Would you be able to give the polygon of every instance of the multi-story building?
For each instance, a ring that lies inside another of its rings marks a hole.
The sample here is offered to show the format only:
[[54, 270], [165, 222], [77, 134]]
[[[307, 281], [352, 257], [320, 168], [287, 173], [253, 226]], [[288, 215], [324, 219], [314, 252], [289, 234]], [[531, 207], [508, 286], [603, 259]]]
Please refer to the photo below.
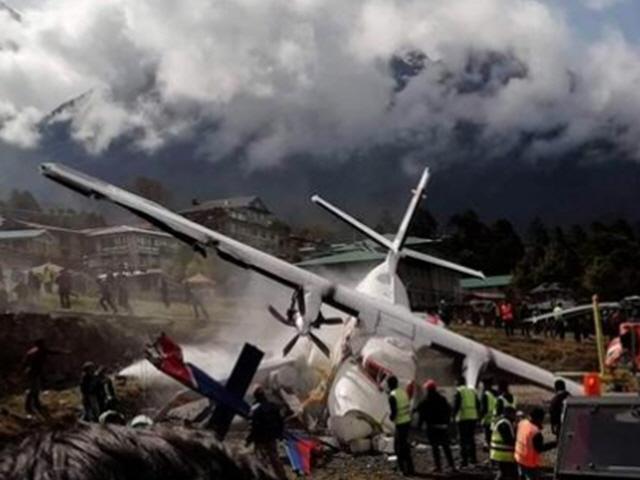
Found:
[[198, 203], [180, 212], [184, 216], [196, 222], [230, 237], [269, 253], [282, 257], [287, 257], [290, 249], [288, 243], [290, 230], [288, 226], [277, 219], [259, 198], [255, 196], [248, 196], [214, 200]]
[[44, 229], [21, 229], [19, 230], [4, 230], [0, 231], [0, 265], [4, 268], [8, 267], [15, 268], [28, 268], [45, 262], [52, 258], [57, 258], [60, 254], [59, 244], [53, 236]]
[[93, 270], [102, 272], [112, 270], [119, 270], [125, 267], [132, 270], [148, 270], [162, 267], [165, 261], [173, 255], [178, 249], [178, 241], [170, 235], [160, 231], [136, 227], [122, 225], [116, 226], [86, 230], [84, 232], [88, 240], [85, 255], [85, 266]]
[[[298, 263], [298, 266], [323, 275], [332, 280], [354, 287], [374, 268], [385, 260], [387, 253], [369, 240], [347, 244], [335, 244], [328, 250], [319, 255]], [[407, 257], [402, 260], [398, 267], [398, 273], [407, 291], [412, 309], [418, 311], [436, 308], [441, 299], [458, 302], [461, 298], [460, 279], [462, 275], [457, 272]], [[437, 254], [430, 249], [428, 240], [413, 237], [409, 237], [406, 242], [406, 246], [426, 253]]]

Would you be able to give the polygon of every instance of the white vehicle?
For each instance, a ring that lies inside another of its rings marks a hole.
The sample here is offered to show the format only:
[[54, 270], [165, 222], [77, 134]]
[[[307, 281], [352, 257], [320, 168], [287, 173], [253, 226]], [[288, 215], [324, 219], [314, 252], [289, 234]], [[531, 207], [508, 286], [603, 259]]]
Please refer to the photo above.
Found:
[[[296, 330], [296, 334], [285, 348], [286, 354], [299, 337], [306, 337], [330, 358], [332, 375], [328, 385], [329, 426], [340, 440], [346, 443], [368, 437], [382, 430], [390, 431], [393, 427], [390, 421], [387, 397], [380, 383], [387, 375], [395, 375], [404, 385], [414, 379], [416, 367], [414, 351], [427, 346], [463, 359], [463, 374], [468, 385], [476, 386], [482, 372], [488, 368], [504, 372], [551, 390], [557, 377], [553, 373], [428, 322], [410, 311], [407, 292], [396, 272], [398, 262], [406, 255], [438, 266], [481, 277], [481, 273], [453, 263], [406, 249], [404, 245], [410, 221], [424, 192], [428, 178], [428, 169], [424, 172], [393, 242], [352, 218], [318, 197], [312, 200], [389, 250], [385, 261], [370, 272], [355, 289], [336, 283], [193, 222], [155, 203], [110, 184], [58, 164], [47, 163], [41, 166], [42, 173], [47, 177], [86, 196], [110, 201], [126, 209], [204, 253], [208, 250], [214, 251], [223, 259], [243, 268], [251, 270], [293, 289], [293, 303], [285, 316], [270, 308], [270, 312], [281, 321]], [[324, 304], [343, 312], [348, 316], [340, 340], [330, 350], [313, 331], [336, 321], [322, 316], [321, 308]], [[567, 380], [567, 389], [574, 395], [581, 395], [581, 385]], [[311, 356], [319, 357], [314, 349]]]

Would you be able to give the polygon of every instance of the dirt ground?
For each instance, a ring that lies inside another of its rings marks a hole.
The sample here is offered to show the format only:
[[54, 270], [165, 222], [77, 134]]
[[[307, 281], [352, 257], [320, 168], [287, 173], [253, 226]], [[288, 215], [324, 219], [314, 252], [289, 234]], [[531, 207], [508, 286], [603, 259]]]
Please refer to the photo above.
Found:
[[[214, 334], [219, 327], [183, 317], [178, 322], [166, 317], [145, 318], [90, 315], [62, 318], [55, 315], [22, 316], [0, 317], [0, 353], [4, 387], [0, 394], [0, 447], [17, 442], [28, 433], [49, 428], [63, 428], [76, 422], [80, 415], [80, 399], [78, 389], [75, 385], [79, 376], [79, 365], [85, 360], [96, 360], [116, 371], [127, 361], [141, 356], [145, 341], [162, 330], [181, 338]], [[597, 364], [594, 344], [592, 340], [578, 344], [569, 336], [564, 342], [538, 337], [528, 339], [518, 336], [508, 339], [501, 330], [457, 324], [452, 328], [462, 334], [546, 368], [557, 371], [591, 370]], [[27, 417], [22, 406], [24, 399], [18, 364], [28, 342], [46, 333], [59, 348], [73, 349], [78, 357], [70, 363], [63, 359], [53, 366], [59, 376], [51, 389], [43, 391], [42, 399], [49, 412], [49, 417], [45, 419]], [[340, 452], [330, 456], [314, 473], [314, 478], [322, 480], [353, 479], [369, 480], [403, 478], [384, 454], [355, 456]], [[125, 415], [129, 418], [142, 412], [149, 412], [160, 403], [153, 393], [134, 381], [116, 378], [116, 385]], [[551, 398], [549, 393], [533, 387], [516, 385], [512, 388], [522, 406], [543, 405]], [[441, 475], [431, 475], [433, 466], [430, 447], [418, 444], [414, 450], [414, 457], [419, 478], [445, 478]], [[486, 462], [486, 453], [480, 452], [480, 465], [453, 475], [447, 473], [446, 478], [473, 479], [494, 478]], [[428, 377], [439, 368], [432, 357], [419, 355], [424, 377]], [[454, 458], [458, 448], [454, 446]]]

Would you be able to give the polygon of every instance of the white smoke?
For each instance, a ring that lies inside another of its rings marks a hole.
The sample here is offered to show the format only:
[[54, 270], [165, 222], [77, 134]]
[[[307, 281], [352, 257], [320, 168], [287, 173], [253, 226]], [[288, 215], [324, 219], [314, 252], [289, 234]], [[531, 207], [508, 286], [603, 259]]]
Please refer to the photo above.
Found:
[[[197, 131], [202, 154], [214, 160], [242, 150], [251, 167], [270, 166], [289, 156], [308, 153], [338, 160], [380, 144], [402, 144], [414, 150], [436, 153], [454, 144], [461, 124], [478, 125], [478, 140], [495, 153], [507, 152], [526, 135], [537, 134], [531, 152], [535, 155], [564, 151], [595, 138], [609, 138], [627, 154], [639, 158], [640, 51], [615, 30], [588, 44], [583, 44], [559, 7], [533, 0], [247, 0], [124, 1], [46, 0], [27, 3], [19, 16], [0, 8], [0, 140], [24, 147], [35, 146], [39, 139], [37, 124], [58, 104], [89, 90], [93, 92], [67, 112], [46, 121], [69, 120], [73, 138], [95, 155], [107, 149], [113, 141], [126, 135], [140, 148], [150, 152]], [[423, 52], [426, 66], [399, 92], [388, 64], [393, 57], [406, 57], [412, 52]], [[612, 1], [588, 0], [588, 8], [606, 8]], [[469, 60], [474, 59], [482, 65], [474, 69]]]

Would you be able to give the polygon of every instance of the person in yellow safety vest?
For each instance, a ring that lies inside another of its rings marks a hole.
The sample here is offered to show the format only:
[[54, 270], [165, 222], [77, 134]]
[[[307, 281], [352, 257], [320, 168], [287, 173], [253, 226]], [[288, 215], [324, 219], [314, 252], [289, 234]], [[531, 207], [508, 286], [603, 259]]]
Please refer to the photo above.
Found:
[[517, 480], [518, 476], [518, 472], [514, 457], [515, 443], [515, 430], [516, 410], [510, 406], [507, 406], [500, 417], [496, 419], [492, 430], [490, 446], [490, 459], [497, 466], [498, 470], [495, 480]]
[[493, 381], [490, 377], [483, 380], [483, 392], [481, 398], [482, 425], [485, 438], [485, 445], [488, 450], [490, 442], [492, 424], [494, 420], [496, 411], [497, 395], [493, 387]]
[[465, 380], [461, 377], [458, 381], [458, 386], [454, 398], [453, 413], [456, 419], [458, 427], [461, 458], [461, 466], [466, 467], [470, 463], [476, 465], [477, 461], [475, 439], [475, 433], [479, 417], [480, 407], [480, 403], [474, 388], [466, 386]]
[[406, 391], [398, 386], [398, 379], [394, 376], [390, 376], [387, 381], [389, 396], [390, 418], [395, 423], [394, 444], [394, 449], [397, 459], [398, 467], [404, 476], [411, 476], [415, 474], [410, 445], [409, 441], [409, 437], [411, 422], [411, 401]]
[[496, 417], [501, 414], [506, 406], [510, 406], [516, 409], [517, 405], [516, 397], [509, 391], [509, 385], [507, 381], [503, 380], [499, 384], [497, 400], [495, 405], [494, 416]]
[[537, 407], [532, 412], [529, 418], [524, 419], [518, 424], [516, 437], [515, 452], [514, 457], [518, 465], [519, 474], [521, 479], [526, 480], [535, 480], [541, 477], [541, 453], [554, 448], [557, 446], [557, 442], [544, 443], [542, 432], [545, 411], [541, 408]]

